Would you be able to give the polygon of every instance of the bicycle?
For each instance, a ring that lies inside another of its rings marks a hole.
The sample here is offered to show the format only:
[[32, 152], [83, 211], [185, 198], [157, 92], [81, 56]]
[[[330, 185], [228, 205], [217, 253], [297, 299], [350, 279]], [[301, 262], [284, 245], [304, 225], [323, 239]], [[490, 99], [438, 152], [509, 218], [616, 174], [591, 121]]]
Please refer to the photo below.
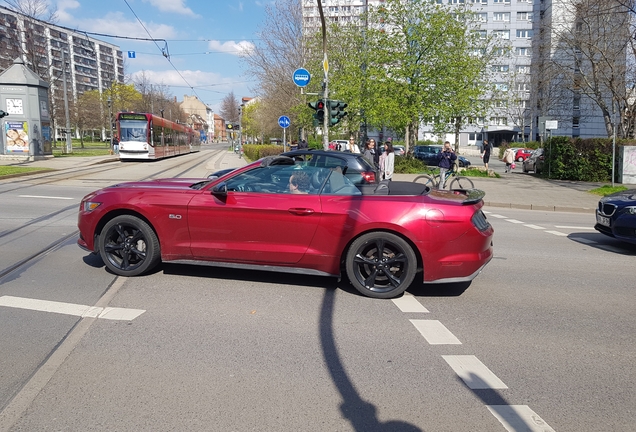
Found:
[[[470, 189], [474, 188], [474, 183], [467, 177], [459, 175], [459, 171], [455, 168], [446, 172], [444, 186], [449, 185], [451, 190], [460, 189]], [[438, 188], [441, 179], [439, 174], [434, 176], [426, 174], [424, 174], [415, 178], [413, 181], [417, 183], [421, 183], [431, 188]], [[453, 177], [453, 179], [449, 182], [449, 177]]]

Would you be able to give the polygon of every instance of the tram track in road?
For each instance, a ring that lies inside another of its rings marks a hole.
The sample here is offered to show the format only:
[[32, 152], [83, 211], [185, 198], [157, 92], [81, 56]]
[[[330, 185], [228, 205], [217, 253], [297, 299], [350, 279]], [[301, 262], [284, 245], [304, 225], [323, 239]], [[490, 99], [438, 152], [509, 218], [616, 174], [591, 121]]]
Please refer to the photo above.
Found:
[[[0, 195], [23, 189], [56, 183], [80, 178], [87, 174], [98, 174], [104, 172], [113, 172], [113, 166], [96, 169], [96, 165], [85, 166], [87, 167], [72, 168], [39, 174], [33, 174], [29, 176], [11, 179], [11, 184], [18, 186], [0, 191]], [[181, 156], [165, 159], [167, 161], [175, 161], [167, 167], [148, 176], [137, 179], [139, 180], [147, 180], [157, 178], [174, 169], [184, 165], [184, 161], [181, 157], [188, 155], [181, 155]], [[188, 166], [186, 161], [187, 168], [173, 176], [178, 177], [199, 167], [208, 161], [210, 157], [206, 157], [201, 160], [195, 159], [193, 166]], [[191, 153], [190, 155], [200, 155], [211, 151], [211, 158], [223, 151], [223, 149], [216, 149], [212, 150], [206, 150], [196, 153]], [[128, 167], [136, 165], [144, 165], [148, 163], [155, 163], [161, 161], [154, 161], [132, 162], [128, 161], [121, 167]], [[110, 163], [118, 162], [117, 160]]]
[[0, 284], [3, 284], [5, 278], [20, 269], [27, 267], [42, 257], [52, 252], [65, 245], [69, 240], [78, 236], [80, 230], [76, 230], [71, 233], [61, 237], [50, 244], [29, 256], [9, 266], [4, 269], [0, 270]]

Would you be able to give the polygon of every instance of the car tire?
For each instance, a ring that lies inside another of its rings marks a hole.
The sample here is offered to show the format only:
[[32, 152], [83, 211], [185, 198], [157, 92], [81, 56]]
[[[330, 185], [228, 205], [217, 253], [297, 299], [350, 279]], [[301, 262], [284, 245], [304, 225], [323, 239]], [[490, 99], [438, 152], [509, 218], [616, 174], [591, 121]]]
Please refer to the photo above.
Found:
[[98, 242], [100, 255], [107, 268], [117, 275], [124, 276], [135, 276], [143, 274], [153, 269], [160, 261], [160, 246], [157, 236], [152, 228], [144, 221], [137, 217], [130, 215], [122, 215], [114, 218], [105, 225], [99, 236]]
[[351, 283], [359, 292], [368, 297], [385, 299], [395, 297], [403, 293], [412, 283], [417, 270], [417, 259], [415, 253], [409, 243], [397, 235], [386, 232], [370, 232], [359, 237], [351, 244], [346, 257], [346, 272]]
[[518, 159], [517, 157], [517, 162], [523, 162], [524, 158], [523, 160], [523, 157], [519, 157]]

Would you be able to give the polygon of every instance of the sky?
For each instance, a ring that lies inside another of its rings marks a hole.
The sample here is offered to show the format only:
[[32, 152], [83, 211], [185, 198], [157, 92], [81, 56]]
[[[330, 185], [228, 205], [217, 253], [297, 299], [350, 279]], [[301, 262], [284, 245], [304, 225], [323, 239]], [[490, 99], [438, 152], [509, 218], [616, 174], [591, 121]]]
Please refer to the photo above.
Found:
[[[265, 22], [265, 7], [270, 0], [51, 0], [57, 6], [57, 20], [55, 24], [81, 31], [128, 37], [163, 39], [167, 42], [137, 41], [93, 35], [89, 33], [91, 37], [118, 45], [123, 52], [126, 78], [144, 73], [151, 83], [169, 86], [170, 94], [182, 102], [184, 95], [195, 95], [218, 114], [222, 99], [232, 91], [239, 101], [244, 97], [253, 97], [257, 82], [245, 73], [246, 65], [240, 54], [257, 43], [256, 34]], [[127, 51], [134, 51], [135, 57], [130, 59]], [[170, 61], [162, 53], [168, 52]]]

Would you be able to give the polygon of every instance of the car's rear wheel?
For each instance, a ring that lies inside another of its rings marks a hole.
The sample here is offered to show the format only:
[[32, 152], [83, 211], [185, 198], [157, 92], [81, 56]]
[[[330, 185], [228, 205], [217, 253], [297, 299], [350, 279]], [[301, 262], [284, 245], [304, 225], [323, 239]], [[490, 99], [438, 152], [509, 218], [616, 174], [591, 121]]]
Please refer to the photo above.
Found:
[[367, 296], [375, 298], [390, 298], [398, 296], [406, 290], [413, 281], [417, 268], [417, 258], [411, 246], [402, 238], [394, 234], [383, 232], [371, 232], [361, 236], [352, 243], [346, 258], [346, 270], [348, 278], [357, 290]]
[[524, 160], [523, 157], [519, 156], [521, 157], [517, 158], [517, 162], [522, 162]]
[[144, 273], [155, 267], [160, 262], [160, 244], [154, 231], [146, 222], [137, 217], [129, 215], [123, 215], [114, 218], [105, 225], [99, 237], [99, 252], [105, 264], [113, 273], [123, 276], [136, 276]]

